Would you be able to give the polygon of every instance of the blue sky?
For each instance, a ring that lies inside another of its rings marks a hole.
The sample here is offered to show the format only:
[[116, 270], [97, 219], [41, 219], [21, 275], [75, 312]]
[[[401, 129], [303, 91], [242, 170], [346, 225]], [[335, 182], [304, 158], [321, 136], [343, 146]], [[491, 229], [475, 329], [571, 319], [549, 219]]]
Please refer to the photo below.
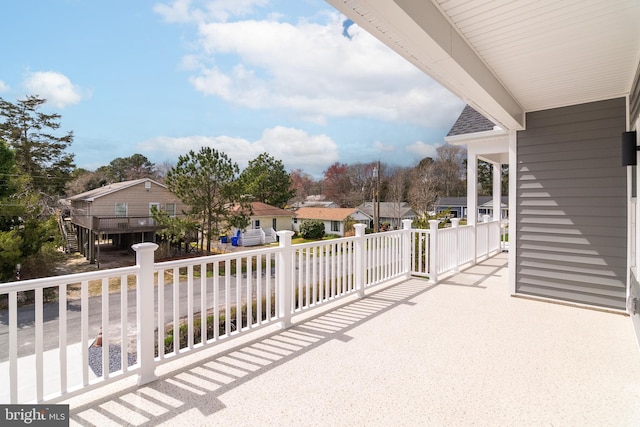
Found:
[[92, 170], [117, 158], [141, 153], [156, 163], [175, 163], [177, 156], [207, 145], [226, 152], [241, 168], [264, 151], [283, 161], [287, 170], [300, 169], [317, 177], [333, 162], [352, 163], [379, 160], [394, 165], [409, 166], [434, 153], [462, 109], [464, 103], [357, 26], [345, 24], [345, 18], [323, 0], [111, 0], [105, 3], [86, 0], [22, 0], [0, 2], [2, 57], [0, 64], [0, 96], [10, 102], [34, 93], [48, 99], [46, 110], [62, 114], [62, 131], [73, 130], [75, 137], [72, 148], [77, 166]]

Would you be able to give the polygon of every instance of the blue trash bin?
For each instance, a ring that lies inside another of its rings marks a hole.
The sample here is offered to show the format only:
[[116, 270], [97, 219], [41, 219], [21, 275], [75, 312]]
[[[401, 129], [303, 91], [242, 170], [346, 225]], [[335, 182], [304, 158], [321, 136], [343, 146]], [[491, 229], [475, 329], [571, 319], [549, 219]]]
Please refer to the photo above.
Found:
[[238, 246], [238, 237], [232, 237], [231, 240], [232, 246]]
[[228, 237], [226, 236], [221, 236], [221, 243], [225, 244], [228, 243]]

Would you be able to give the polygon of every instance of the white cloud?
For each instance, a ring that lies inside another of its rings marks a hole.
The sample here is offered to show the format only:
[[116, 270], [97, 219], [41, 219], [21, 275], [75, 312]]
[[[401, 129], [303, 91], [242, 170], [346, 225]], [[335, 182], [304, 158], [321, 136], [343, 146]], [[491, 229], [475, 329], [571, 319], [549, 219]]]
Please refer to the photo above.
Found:
[[203, 1], [181, 0], [174, 0], [171, 4], [159, 3], [154, 6], [153, 10], [164, 18], [168, 22], [175, 23], [198, 22], [202, 22], [206, 20], [226, 21], [233, 16], [244, 16], [253, 12], [257, 6], [265, 6], [270, 1], [266, 0], [215, 0]]
[[427, 144], [421, 141], [417, 141], [410, 145], [405, 148], [407, 151], [415, 154], [421, 159], [427, 157], [432, 157], [432, 158], [436, 156], [436, 148], [443, 143], [433, 144]]
[[0, 92], [5, 92], [9, 90], [9, 86], [1, 80], [0, 81]]
[[375, 149], [381, 152], [390, 152], [395, 151], [395, 146], [391, 145], [386, 145], [379, 141], [375, 141], [373, 145]]
[[326, 14], [324, 23], [302, 20], [294, 24], [279, 21], [273, 16], [260, 20], [228, 20], [229, 16], [247, 14], [264, 2], [252, 1], [236, 2], [232, 0], [208, 2], [208, 7], [200, 9], [189, 9], [190, 1], [181, 0], [174, 2], [175, 18], [186, 14], [189, 21], [197, 23], [198, 37], [195, 51], [189, 52], [184, 62], [192, 67], [198, 63], [199, 69], [189, 78], [193, 87], [204, 94], [219, 97], [228, 102], [253, 109], [279, 109], [292, 112], [300, 118], [317, 123], [325, 123], [328, 117], [350, 118], [361, 117], [387, 121], [417, 124], [430, 127], [451, 125], [463, 104], [460, 100], [358, 26], [352, 24], [349, 29], [350, 39], [342, 35], [344, 17], [336, 12]]
[[68, 77], [63, 74], [51, 71], [45, 72], [29, 72], [24, 80], [23, 85], [30, 94], [37, 95], [46, 99], [48, 103], [58, 108], [64, 108], [65, 106], [79, 103], [83, 98], [87, 98], [91, 95], [77, 86], [72, 84]]
[[170, 137], [158, 137], [138, 144], [136, 149], [147, 154], [151, 158], [155, 158], [161, 161], [168, 157], [173, 158], [187, 154], [189, 150], [198, 151], [204, 146], [208, 146], [225, 153], [242, 168], [246, 167], [247, 163], [265, 151], [275, 158], [282, 160], [287, 170], [299, 168], [313, 175], [319, 175], [327, 166], [339, 160], [337, 146], [331, 138], [325, 135], [311, 135], [299, 129], [277, 126], [264, 130], [260, 139], [252, 142], [246, 139], [223, 136], [210, 137], [206, 136]]

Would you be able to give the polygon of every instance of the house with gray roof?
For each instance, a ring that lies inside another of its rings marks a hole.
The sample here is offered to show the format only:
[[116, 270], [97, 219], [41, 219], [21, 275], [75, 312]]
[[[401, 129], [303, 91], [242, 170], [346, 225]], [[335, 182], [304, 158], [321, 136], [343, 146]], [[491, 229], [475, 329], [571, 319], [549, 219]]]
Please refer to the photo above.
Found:
[[[407, 219], [413, 220], [419, 215], [411, 208], [407, 202], [379, 202], [379, 224], [389, 224], [392, 229], [398, 229], [402, 227], [402, 220]], [[370, 201], [362, 204], [357, 208], [374, 219], [374, 203]], [[368, 228], [374, 228], [372, 222]]]
[[[435, 212], [438, 213], [449, 211], [451, 216], [455, 218], [467, 218], [468, 216], [467, 197], [443, 197], [438, 199], [435, 205]], [[480, 219], [487, 215], [492, 219], [494, 216], [494, 201], [492, 196], [478, 196], [477, 201], [477, 211], [476, 218]], [[500, 203], [500, 219], [504, 220], [508, 219], [508, 196], [502, 196]]]

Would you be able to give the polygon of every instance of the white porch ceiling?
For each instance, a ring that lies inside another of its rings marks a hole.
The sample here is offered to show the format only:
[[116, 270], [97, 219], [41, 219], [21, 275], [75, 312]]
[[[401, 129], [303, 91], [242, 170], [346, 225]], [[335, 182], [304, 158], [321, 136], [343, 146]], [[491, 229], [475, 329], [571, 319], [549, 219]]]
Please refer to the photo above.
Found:
[[339, 10], [475, 108], [507, 129], [520, 129], [524, 127], [524, 112], [541, 110], [628, 95], [640, 61], [640, 0], [340, 0], [326, 0]]

